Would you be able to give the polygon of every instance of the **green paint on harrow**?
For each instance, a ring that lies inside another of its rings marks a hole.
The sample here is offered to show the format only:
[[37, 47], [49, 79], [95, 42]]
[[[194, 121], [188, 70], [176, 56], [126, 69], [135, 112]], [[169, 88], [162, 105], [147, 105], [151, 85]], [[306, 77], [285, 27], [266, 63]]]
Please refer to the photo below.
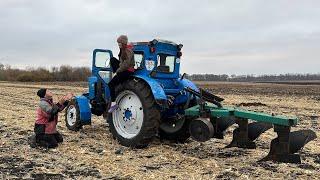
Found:
[[[211, 117], [228, 117], [232, 118], [233, 117], [235, 118], [248, 119], [259, 122], [271, 123], [275, 125], [288, 126], [293, 126], [297, 125], [298, 121], [299, 120], [295, 117], [289, 117], [277, 115], [272, 115], [264, 113], [245, 110], [244, 109], [229, 107], [224, 107], [220, 108], [210, 103], [206, 103], [205, 107], [205, 111], [209, 112]], [[200, 116], [200, 108], [198, 104], [197, 106], [195, 106], [185, 110], [185, 115], [188, 116], [196, 117]]]

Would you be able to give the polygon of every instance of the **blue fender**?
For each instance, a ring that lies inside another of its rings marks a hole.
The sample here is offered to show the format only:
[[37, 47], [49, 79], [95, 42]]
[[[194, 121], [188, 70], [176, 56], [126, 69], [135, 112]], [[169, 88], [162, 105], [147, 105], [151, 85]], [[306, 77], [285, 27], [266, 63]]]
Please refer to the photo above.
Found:
[[[200, 92], [199, 88], [191, 81], [187, 79], [183, 79], [178, 81], [180, 85], [181, 90], [182, 89], [186, 87], [188, 87], [194, 90], [195, 91]], [[192, 94], [188, 92], [186, 92], [185, 98], [186, 96], [187, 100], [191, 100], [189, 99], [192, 98]], [[198, 97], [194, 97], [194, 98], [199, 99]]]
[[199, 92], [199, 88], [191, 81], [187, 79], [181, 79], [183, 80], [179, 80], [180, 85], [182, 86], [181, 89], [182, 89], [186, 87], [188, 87], [194, 90], [195, 91]]
[[90, 103], [88, 98], [82, 95], [83, 96], [77, 96], [75, 97], [76, 99], [77, 104], [79, 108], [80, 114], [80, 118], [81, 124], [85, 125], [87, 124], [91, 124], [91, 112]]
[[167, 98], [162, 86], [154, 79], [147, 76], [139, 75], [134, 75], [134, 77], [144, 80], [149, 86], [158, 105], [165, 107], [167, 107]]

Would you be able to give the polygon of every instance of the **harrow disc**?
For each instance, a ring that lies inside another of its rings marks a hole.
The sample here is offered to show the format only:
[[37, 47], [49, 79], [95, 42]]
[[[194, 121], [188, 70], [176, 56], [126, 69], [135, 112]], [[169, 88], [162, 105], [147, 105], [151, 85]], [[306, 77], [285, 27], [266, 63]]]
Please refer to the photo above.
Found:
[[290, 133], [289, 150], [290, 153], [295, 153], [302, 149], [307, 143], [317, 138], [316, 133], [314, 131], [310, 130], [299, 130]]
[[[266, 161], [271, 160], [280, 162], [291, 163], [301, 163], [301, 159], [299, 154], [294, 154], [303, 148], [305, 144], [317, 138], [316, 133], [311, 130], [297, 130], [299, 131], [290, 132], [288, 135], [278, 134], [278, 137], [272, 140], [271, 142], [270, 151], [268, 155], [260, 161]], [[281, 136], [280, 138], [279, 135]]]
[[235, 122], [235, 120], [231, 118], [225, 117], [219, 117], [221, 118], [217, 118], [217, 130], [220, 132], [224, 132], [228, 127], [232, 126]]
[[272, 124], [268, 123], [260, 122], [254, 122], [249, 124], [248, 125], [248, 138], [252, 141], [253, 141], [258, 138], [261, 134], [273, 127]]
[[215, 120], [215, 128], [214, 137], [219, 139], [223, 139], [224, 138], [224, 134], [225, 130], [231, 126], [235, 123], [235, 120], [233, 118], [225, 117], [220, 117]]
[[192, 137], [194, 139], [197, 141], [203, 142], [208, 140], [212, 137], [213, 137], [214, 132], [214, 128], [212, 124], [208, 118], [197, 118], [199, 119], [192, 120], [190, 123], [189, 130]]

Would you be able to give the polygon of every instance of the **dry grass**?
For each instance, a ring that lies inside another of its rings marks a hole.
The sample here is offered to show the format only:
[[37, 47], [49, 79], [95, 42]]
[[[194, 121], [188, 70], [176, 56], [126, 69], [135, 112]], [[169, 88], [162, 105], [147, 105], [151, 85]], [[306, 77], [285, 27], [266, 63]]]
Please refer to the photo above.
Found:
[[[254, 150], [249, 150], [234, 148], [227, 149], [223, 148], [231, 141], [233, 127], [228, 130], [224, 140], [213, 139], [204, 143], [199, 143], [192, 140], [184, 144], [174, 144], [167, 142], [161, 142], [157, 139], [148, 147], [144, 149], [132, 149], [121, 146], [112, 137], [105, 122], [102, 117], [94, 117], [91, 126], [87, 126], [80, 132], [72, 132], [67, 130], [64, 121], [64, 115], [61, 113], [58, 129], [64, 136], [64, 143], [54, 150], [32, 149], [27, 145], [27, 137], [32, 133], [38, 99], [35, 94], [38, 87], [46, 87], [51, 89], [55, 94], [60, 95], [70, 91], [80, 94], [86, 91], [83, 83], [57, 83], [53, 84], [43, 83], [35, 83], [29, 84], [0, 82], [0, 93], [0, 178], [65, 178], [88, 179], [96, 178], [115, 179], [203, 179], [224, 178], [257, 179], [284, 178], [315, 179], [320, 178], [320, 143], [319, 139], [308, 144], [301, 152], [303, 164], [299, 165], [293, 164], [267, 162], [257, 163], [257, 160], [265, 156], [268, 152], [270, 141], [276, 136], [272, 129], [263, 134], [257, 141], [258, 148]], [[236, 105], [243, 102], [260, 102], [268, 106], [245, 107], [255, 110], [279, 114], [294, 115], [300, 118], [300, 124], [293, 129], [312, 128], [320, 137], [318, 121], [320, 114], [320, 86], [305, 86], [239, 83], [207, 83], [200, 86], [207, 88], [216, 94], [225, 97], [225, 105]]]

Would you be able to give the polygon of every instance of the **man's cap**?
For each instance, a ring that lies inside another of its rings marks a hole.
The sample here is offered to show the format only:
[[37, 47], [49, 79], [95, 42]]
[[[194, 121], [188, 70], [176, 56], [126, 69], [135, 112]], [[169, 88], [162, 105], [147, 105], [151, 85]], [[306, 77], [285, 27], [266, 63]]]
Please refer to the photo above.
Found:
[[42, 88], [38, 90], [37, 94], [40, 98], [44, 98], [46, 93], [46, 90], [48, 89]]

